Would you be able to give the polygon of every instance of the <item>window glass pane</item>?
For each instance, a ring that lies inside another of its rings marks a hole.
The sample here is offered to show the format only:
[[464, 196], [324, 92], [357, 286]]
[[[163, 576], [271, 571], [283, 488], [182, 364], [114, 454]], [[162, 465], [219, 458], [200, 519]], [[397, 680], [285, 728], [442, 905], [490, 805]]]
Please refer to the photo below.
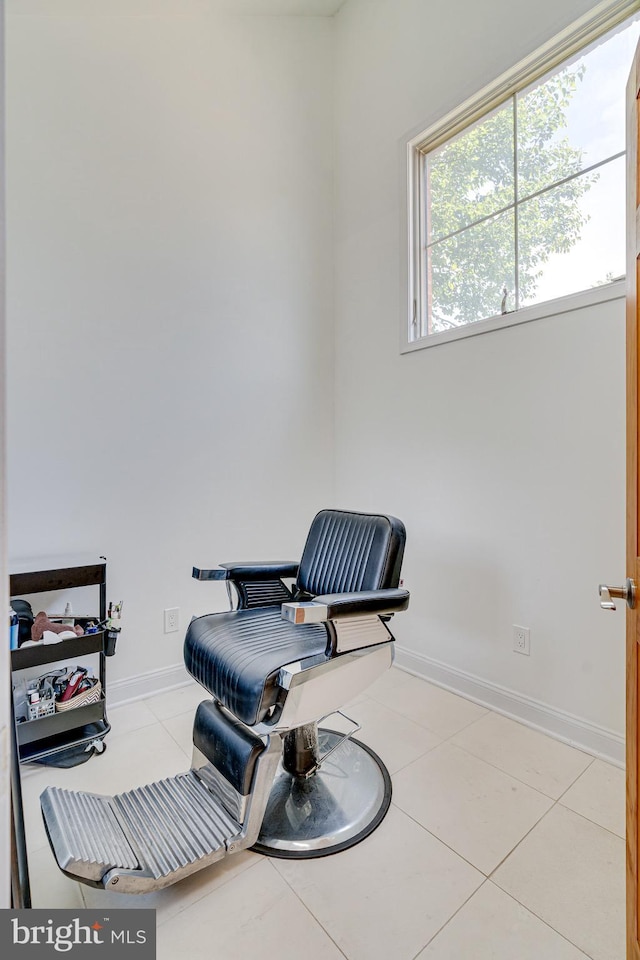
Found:
[[501, 314], [503, 299], [506, 310], [514, 310], [515, 254], [514, 211], [509, 210], [491, 219], [467, 229], [453, 237], [436, 243], [426, 250], [427, 325], [429, 333], [435, 333]]
[[625, 149], [625, 103], [624, 92], [640, 30], [640, 21], [637, 20], [605, 39], [560, 71], [517, 95], [518, 194], [521, 198], [618, 153]]
[[426, 157], [425, 167], [427, 222], [427, 243], [449, 235], [459, 229], [500, 210], [514, 201], [513, 99]]
[[520, 205], [518, 214], [519, 234], [519, 281], [521, 306], [545, 301], [593, 287], [622, 276], [625, 271], [625, 161], [623, 157], [608, 163], [594, 171], [580, 176]]

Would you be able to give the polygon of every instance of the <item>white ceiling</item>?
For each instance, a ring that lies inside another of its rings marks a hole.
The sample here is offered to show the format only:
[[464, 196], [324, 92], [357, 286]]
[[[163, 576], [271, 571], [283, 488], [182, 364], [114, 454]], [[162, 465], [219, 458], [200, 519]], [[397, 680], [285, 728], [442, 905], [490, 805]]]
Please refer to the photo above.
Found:
[[228, 0], [224, 5], [226, 9], [244, 13], [280, 15], [321, 16], [333, 16], [344, 4], [347, 0]]
[[86, 16], [110, 14], [115, 15], [154, 15], [204, 13], [217, 10], [240, 15], [319, 16], [332, 17], [347, 0], [7, 0], [6, 7], [8, 16], [21, 15], [40, 15], [53, 16], [76, 15]]

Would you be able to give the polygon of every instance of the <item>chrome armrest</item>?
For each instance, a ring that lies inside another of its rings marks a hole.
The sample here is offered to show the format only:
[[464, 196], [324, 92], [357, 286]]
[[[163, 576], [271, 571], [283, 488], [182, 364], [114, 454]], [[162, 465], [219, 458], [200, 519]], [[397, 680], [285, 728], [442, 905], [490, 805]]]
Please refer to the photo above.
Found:
[[212, 569], [205, 569], [194, 567], [192, 569], [192, 578], [202, 581], [227, 580], [228, 578], [228, 571], [220, 568]]
[[361, 591], [317, 596], [312, 601], [290, 602], [282, 604], [281, 617], [297, 624], [325, 622], [347, 618], [388, 615], [408, 609], [410, 595], [407, 590], [396, 588], [371, 591]]
[[281, 617], [296, 624], [327, 623], [331, 650], [334, 655], [385, 643], [394, 639], [384, 621], [392, 614], [407, 609], [409, 602], [409, 591], [397, 588], [317, 596], [313, 601], [299, 602], [287, 602], [281, 605]]

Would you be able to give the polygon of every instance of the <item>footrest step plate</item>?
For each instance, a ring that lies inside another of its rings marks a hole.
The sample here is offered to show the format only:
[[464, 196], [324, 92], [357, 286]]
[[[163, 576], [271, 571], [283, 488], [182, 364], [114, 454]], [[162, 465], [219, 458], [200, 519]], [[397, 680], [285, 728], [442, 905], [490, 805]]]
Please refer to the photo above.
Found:
[[146, 892], [166, 886], [224, 856], [230, 843], [239, 837], [242, 829], [192, 770], [172, 778], [147, 785], [113, 797], [47, 787], [41, 796], [41, 806], [50, 842], [60, 869], [77, 880], [96, 886], [106, 886], [119, 892]]

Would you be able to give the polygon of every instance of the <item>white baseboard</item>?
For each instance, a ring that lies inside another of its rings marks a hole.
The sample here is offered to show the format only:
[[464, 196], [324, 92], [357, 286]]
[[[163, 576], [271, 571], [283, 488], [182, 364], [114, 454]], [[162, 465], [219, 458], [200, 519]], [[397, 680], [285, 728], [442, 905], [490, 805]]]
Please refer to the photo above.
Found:
[[107, 706], [115, 707], [126, 703], [138, 700], [182, 686], [191, 681], [183, 664], [179, 663], [171, 666], [147, 672], [147, 673], [118, 680], [109, 681], [107, 687]]
[[396, 665], [415, 675], [553, 737], [621, 767], [625, 765], [625, 741], [624, 736], [519, 693], [440, 662], [396, 644]]

